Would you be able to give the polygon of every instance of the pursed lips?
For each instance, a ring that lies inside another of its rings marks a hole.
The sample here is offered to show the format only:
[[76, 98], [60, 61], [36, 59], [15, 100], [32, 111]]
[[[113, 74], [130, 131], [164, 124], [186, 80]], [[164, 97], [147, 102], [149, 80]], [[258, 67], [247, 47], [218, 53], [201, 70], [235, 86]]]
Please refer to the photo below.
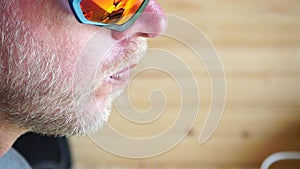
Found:
[[117, 43], [112, 49], [111, 54], [107, 55], [105, 59], [110, 61], [103, 65], [102, 69], [108, 69], [110, 73], [107, 74], [110, 74], [105, 79], [101, 86], [97, 91], [98, 94], [98, 92], [103, 94], [107, 92], [103, 91], [101, 92], [98, 90], [105, 89], [104, 85], [110, 88], [110, 93], [124, 89], [127, 85], [129, 81], [130, 75], [130, 70], [135, 67], [140, 59], [137, 55], [139, 42], [137, 38], [133, 38], [129, 39], [125, 39]]

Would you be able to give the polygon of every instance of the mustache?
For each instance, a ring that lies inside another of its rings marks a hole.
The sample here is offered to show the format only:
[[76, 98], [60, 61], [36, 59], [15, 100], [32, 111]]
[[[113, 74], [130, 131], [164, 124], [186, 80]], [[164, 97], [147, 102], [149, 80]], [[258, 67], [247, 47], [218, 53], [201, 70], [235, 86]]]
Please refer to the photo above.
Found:
[[148, 47], [147, 39], [143, 38], [139, 37], [140, 38], [136, 38], [126, 39], [122, 41], [113, 46], [111, 50], [101, 61], [100, 67], [96, 74], [95, 79], [95, 88], [99, 87], [102, 83], [116, 74], [126, 69], [130, 69], [133, 65], [137, 65], [138, 63], [142, 58], [145, 54]]

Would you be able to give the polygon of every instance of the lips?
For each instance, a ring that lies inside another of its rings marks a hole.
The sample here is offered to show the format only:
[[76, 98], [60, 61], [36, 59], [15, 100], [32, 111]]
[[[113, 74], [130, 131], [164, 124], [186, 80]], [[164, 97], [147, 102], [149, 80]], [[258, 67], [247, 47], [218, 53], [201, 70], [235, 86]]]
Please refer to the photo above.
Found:
[[113, 84], [113, 88], [116, 90], [120, 90], [123, 89], [127, 86], [130, 76], [130, 70], [136, 66], [138, 64], [134, 64], [122, 70], [117, 73], [110, 76], [109, 79], [110, 79], [109, 81], [112, 86]]
[[110, 94], [121, 91], [127, 86], [129, 81], [130, 75], [130, 69], [136, 66], [139, 61], [145, 53], [147, 48], [147, 44], [146, 39], [142, 38], [133, 37], [131, 38], [124, 39], [115, 44], [110, 50], [108, 54], [104, 56], [101, 63], [101, 67], [99, 73], [97, 77], [99, 84], [96, 88], [96, 95], [98, 101], [101, 98], [106, 98]]
[[137, 64], [134, 64], [132, 65], [127, 68], [126, 68], [119, 72], [110, 76], [110, 78], [118, 81], [122, 80], [126, 77], [123, 76], [126, 75], [129, 71], [130, 73], [130, 69], [134, 68]]
[[126, 70], [122, 70], [122, 71], [110, 76], [109, 81], [109, 82], [112, 86], [114, 91], [124, 89], [127, 85], [129, 80], [130, 74], [130, 69], [124, 69]]
[[111, 72], [109, 76], [106, 78], [108, 83], [112, 88], [112, 92], [124, 89], [127, 85], [129, 81], [130, 75], [130, 69], [131, 69], [136, 66], [141, 57], [140, 55], [139, 57], [139, 52], [141, 52], [141, 49], [145, 50], [139, 46], [143, 44], [139, 39], [135, 38], [130, 38], [132, 39], [126, 39], [122, 40], [113, 47], [109, 55], [108, 54], [106, 60], [110, 60], [109, 61], [105, 66], [105, 68]]

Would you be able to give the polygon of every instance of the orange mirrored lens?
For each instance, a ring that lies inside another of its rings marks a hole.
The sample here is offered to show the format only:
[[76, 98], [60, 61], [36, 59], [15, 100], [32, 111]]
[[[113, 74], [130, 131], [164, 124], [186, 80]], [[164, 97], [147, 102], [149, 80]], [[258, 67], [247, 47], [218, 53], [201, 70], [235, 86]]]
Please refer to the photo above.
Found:
[[128, 21], [138, 10], [142, 4], [144, 0], [81, 0], [80, 5], [81, 9], [86, 19], [90, 21], [99, 22], [109, 24], [114, 24], [121, 25]]

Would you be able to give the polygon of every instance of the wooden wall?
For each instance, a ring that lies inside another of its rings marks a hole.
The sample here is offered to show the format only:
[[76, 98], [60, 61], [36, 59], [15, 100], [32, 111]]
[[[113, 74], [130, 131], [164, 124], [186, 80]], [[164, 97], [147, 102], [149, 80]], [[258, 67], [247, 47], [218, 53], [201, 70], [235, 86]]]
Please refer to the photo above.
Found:
[[[163, 37], [150, 41], [150, 48], [166, 49], [182, 59], [192, 70], [197, 79], [200, 97], [200, 112], [192, 129], [184, 141], [166, 153], [147, 159], [131, 159], [115, 156], [99, 148], [90, 140], [86, 137], [74, 137], [70, 139], [73, 151], [74, 162], [77, 169], [118, 168], [212, 168], [216, 169], [241, 168], [258, 168], [265, 158], [270, 154], [281, 151], [300, 151], [300, 0], [184, 0], [174, 0], [168, 1], [160, 0], [161, 5], [165, 8], [166, 13], [182, 17], [197, 26], [211, 40], [219, 54], [225, 70], [227, 83], [227, 99], [223, 118], [212, 138], [204, 144], [198, 144], [198, 138], [208, 112], [211, 98], [211, 91], [208, 74], [203, 66], [199, 61], [195, 60], [196, 56], [183, 45], [172, 39]], [[167, 98], [166, 110], [158, 121], [145, 125], [131, 123], [120, 116], [117, 111], [113, 111], [109, 124], [125, 135], [133, 137], [149, 137], [162, 132], [172, 125], [178, 115], [173, 112], [178, 112], [180, 100], [180, 93], [174, 80], [164, 73], [155, 70], [142, 73], [135, 77], [131, 85], [130, 91], [133, 105], [140, 110], [146, 110], [150, 106], [148, 95], [151, 90], [159, 88], [164, 91]], [[289, 161], [276, 164], [272, 168], [300, 168], [300, 161]], [[183, 80], [187, 76], [186, 72], [175, 67], [177, 81]], [[196, 37], [193, 31], [182, 30], [182, 34], [187, 38]], [[128, 149], [138, 148], [133, 146]]]

